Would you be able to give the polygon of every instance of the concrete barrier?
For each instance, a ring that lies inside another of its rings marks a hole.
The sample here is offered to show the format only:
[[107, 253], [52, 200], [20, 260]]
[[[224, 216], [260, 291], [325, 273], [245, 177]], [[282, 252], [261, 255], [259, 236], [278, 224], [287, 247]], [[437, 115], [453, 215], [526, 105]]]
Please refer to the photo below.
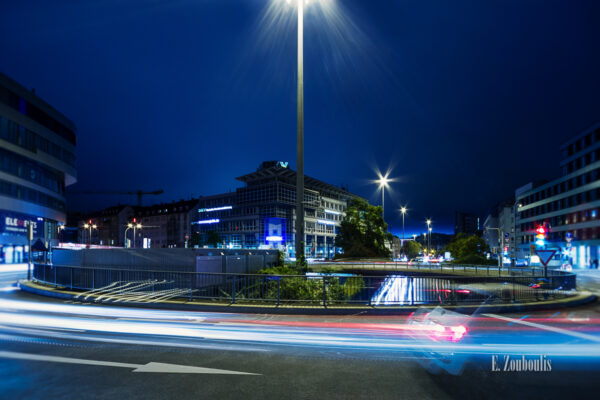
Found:
[[275, 250], [212, 249], [192, 249], [172, 248], [150, 249], [119, 249], [85, 249], [81, 250], [63, 249], [54, 249], [52, 255], [52, 264], [60, 266], [77, 266], [95, 268], [105, 268], [174, 271], [201, 272], [239, 273], [253, 273], [266, 267], [276, 265], [279, 259], [279, 253]]

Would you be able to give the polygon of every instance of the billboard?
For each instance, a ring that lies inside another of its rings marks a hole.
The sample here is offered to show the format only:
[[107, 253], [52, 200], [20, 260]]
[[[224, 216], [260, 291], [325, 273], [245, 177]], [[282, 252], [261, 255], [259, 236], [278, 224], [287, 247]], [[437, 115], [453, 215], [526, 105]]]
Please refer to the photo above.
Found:
[[13, 234], [25, 236], [27, 235], [28, 226], [31, 225], [33, 229], [33, 233], [34, 237], [39, 237], [43, 230], [43, 218], [36, 217], [30, 215], [12, 212], [0, 212], [0, 233]]

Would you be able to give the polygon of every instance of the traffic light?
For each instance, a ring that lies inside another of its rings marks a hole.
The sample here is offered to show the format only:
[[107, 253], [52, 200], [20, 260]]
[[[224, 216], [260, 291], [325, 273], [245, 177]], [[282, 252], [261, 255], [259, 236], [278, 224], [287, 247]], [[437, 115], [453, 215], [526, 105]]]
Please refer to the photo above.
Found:
[[547, 232], [545, 228], [543, 226], [539, 226], [536, 230], [536, 245], [540, 246], [544, 246], [545, 245], [546, 233]]

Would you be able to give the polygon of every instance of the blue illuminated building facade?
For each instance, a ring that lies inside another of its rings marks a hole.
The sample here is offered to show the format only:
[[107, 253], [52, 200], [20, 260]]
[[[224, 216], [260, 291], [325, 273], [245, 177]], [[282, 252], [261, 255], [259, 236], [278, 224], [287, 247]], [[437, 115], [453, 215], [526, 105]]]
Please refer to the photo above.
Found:
[[4, 74], [0, 73], [0, 263], [13, 263], [26, 261], [28, 252], [27, 231], [29, 225], [33, 226], [34, 240], [41, 239], [47, 246], [58, 243], [59, 227], [65, 224], [66, 217], [64, 187], [76, 182], [75, 156], [76, 129], [73, 123], [37, 96]]
[[[204, 242], [210, 231], [217, 231], [224, 247], [254, 249], [274, 248], [282, 250], [290, 257], [295, 257], [294, 244], [295, 240], [296, 174], [285, 162], [269, 161], [262, 163], [256, 171], [236, 178], [245, 184], [234, 192], [200, 198], [197, 220], [192, 223], [192, 229], [201, 235]], [[333, 256], [339, 249], [335, 248], [334, 241], [349, 200], [354, 196], [346, 190], [310, 177], [305, 176], [305, 240], [307, 257], [327, 258]]]
[[[560, 165], [563, 171], [562, 177], [549, 182], [526, 185], [516, 191], [516, 199], [518, 258], [527, 258], [534, 249], [543, 248], [557, 250], [557, 255], [553, 261], [553, 265], [569, 264], [576, 268], [587, 268], [600, 258], [600, 123], [597, 123], [574, 137], [561, 146], [561, 158]], [[539, 232], [543, 232], [544, 240], [538, 239]]]

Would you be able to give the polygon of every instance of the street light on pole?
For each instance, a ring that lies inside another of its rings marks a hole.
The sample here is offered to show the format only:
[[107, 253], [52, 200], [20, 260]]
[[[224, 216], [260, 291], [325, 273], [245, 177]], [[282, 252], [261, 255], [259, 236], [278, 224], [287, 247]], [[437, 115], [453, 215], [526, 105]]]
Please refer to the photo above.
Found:
[[126, 248], [128, 248], [127, 243], [127, 232], [128, 230], [133, 228], [133, 224], [129, 223], [128, 223], [124, 233], [124, 244]]
[[89, 220], [89, 223], [84, 224], [84, 228], [89, 230], [88, 244], [92, 245], [91, 244], [92, 232], [92, 229], [97, 229], [97, 225], [93, 224], [92, 225], [92, 220]]
[[[297, 140], [297, 160], [296, 183], [296, 238], [295, 242], [296, 250], [296, 259], [302, 264], [305, 256], [304, 243], [304, 177], [304, 90], [303, 53], [304, 11], [305, 3], [308, 4], [308, 0], [296, 0], [297, 4], [298, 19], [297, 24], [298, 31], [297, 40]], [[292, 4], [292, 0], [286, 0], [287, 4]]]
[[142, 228], [142, 224], [138, 223], [137, 224], [133, 224], [133, 234], [134, 238], [133, 243], [133, 248], [137, 247], [136, 246], [136, 229], [140, 229]]
[[404, 206], [403, 205], [400, 209], [400, 211], [402, 215], [402, 243], [404, 243], [405, 237], [405, 215], [407, 211], [407, 208]]
[[[428, 219], [426, 220], [427, 228], [426, 234], [430, 232], [431, 232], [430, 226], [432, 222], [430, 219]], [[427, 253], [429, 256], [429, 239], [426, 235], [427, 243]]]
[[429, 233], [428, 244], [428, 251], [431, 252], [431, 239], [432, 227], [429, 227], [428, 229]]
[[382, 191], [382, 216], [384, 220], [385, 218], [385, 191], [386, 187], [389, 187], [389, 182], [390, 184], [391, 180], [389, 177], [388, 179], [389, 173], [386, 173], [386, 175], [383, 175], [379, 174], [379, 179], [375, 181], [379, 186], [379, 187]]

